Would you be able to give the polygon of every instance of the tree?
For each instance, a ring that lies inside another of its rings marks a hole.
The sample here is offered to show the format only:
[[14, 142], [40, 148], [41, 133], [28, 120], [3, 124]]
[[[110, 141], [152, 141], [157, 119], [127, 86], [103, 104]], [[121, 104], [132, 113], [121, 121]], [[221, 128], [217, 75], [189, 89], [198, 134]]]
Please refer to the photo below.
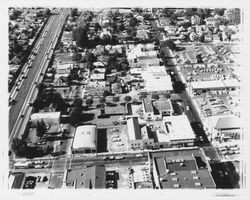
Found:
[[104, 103], [105, 105], [106, 99], [103, 97], [102, 96], [99, 100], [99, 104], [100, 103], [102, 108], [104, 108]]
[[185, 9], [185, 13], [187, 16], [191, 16], [196, 14], [197, 10], [196, 8], [187, 8]]
[[129, 24], [133, 29], [138, 23], [138, 20], [134, 17], [130, 19]]
[[188, 28], [192, 26], [191, 22], [186, 22], [183, 24], [183, 28], [187, 29]]
[[44, 148], [44, 154], [49, 154], [53, 152], [54, 148], [52, 145], [50, 145]]
[[171, 17], [173, 15], [173, 11], [168, 8], [164, 8], [162, 12], [163, 12], [163, 14], [167, 17]]
[[214, 10], [214, 14], [216, 14], [220, 16], [223, 16], [224, 14], [225, 9], [223, 9], [215, 8]]
[[164, 96], [164, 98], [168, 99], [171, 98], [171, 94], [167, 93], [165, 93]]
[[121, 31], [124, 31], [125, 29], [125, 27], [123, 23], [121, 23], [119, 27], [120, 32]]
[[97, 34], [98, 30], [102, 30], [102, 29], [99, 23], [95, 23], [95, 25], [94, 30]]
[[80, 53], [76, 52], [74, 52], [72, 56], [72, 61], [76, 61], [77, 62], [81, 61], [82, 57], [82, 55]]
[[24, 155], [27, 149], [27, 142], [18, 138], [13, 138], [12, 142], [11, 147], [13, 151], [17, 156], [21, 156]]
[[151, 98], [155, 100], [159, 100], [159, 95], [157, 94], [152, 94]]
[[103, 97], [102, 96], [99, 100], [100, 105], [101, 104], [104, 104], [106, 101], [107, 100]]
[[111, 40], [111, 36], [108, 34], [103, 34], [101, 38], [103, 46], [104, 45], [110, 44]]
[[149, 14], [145, 14], [143, 16], [145, 21], [146, 20], [150, 20], [151, 19], [151, 15]]
[[92, 105], [93, 103], [93, 99], [91, 98], [87, 98], [86, 101], [86, 103], [88, 107]]
[[114, 96], [113, 98], [113, 102], [119, 102], [120, 98], [119, 96]]
[[69, 123], [75, 126], [76, 125], [80, 122], [81, 122], [82, 118], [82, 112], [81, 108], [77, 107], [73, 108], [70, 114]]
[[56, 104], [57, 108], [57, 110], [63, 110], [64, 108], [64, 101], [60, 93], [56, 92], [54, 92], [51, 97], [51, 103], [52, 103]]
[[114, 32], [117, 32], [118, 27], [116, 23], [114, 21], [113, 23], [112, 21], [111, 26]]
[[125, 114], [128, 103], [132, 100], [131, 96], [126, 96], [125, 95], [124, 100], [126, 104], [126, 106], [124, 108], [124, 116]]
[[50, 9], [48, 7], [46, 10], [45, 8], [44, 14], [45, 16], [49, 16], [51, 13]]
[[110, 95], [111, 94], [110, 91], [106, 90], [104, 90], [103, 95], [103, 97], [106, 97]]
[[75, 98], [73, 103], [73, 107], [82, 107], [83, 100], [80, 98]]
[[16, 20], [19, 15], [20, 15], [20, 11], [14, 9], [12, 13], [13, 14], [9, 16], [10, 20]]
[[167, 40], [163, 43], [167, 44], [165, 45], [169, 47], [169, 49], [174, 50], [176, 49], [176, 44], [172, 41], [174, 40]]
[[41, 122], [37, 121], [36, 133], [37, 137], [41, 137], [45, 134], [47, 130], [46, 129], [46, 125], [43, 120], [39, 121]]
[[82, 48], [87, 47], [88, 43], [88, 37], [86, 29], [84, 29], [81, 25], [80, 27], [74, 28], [72, 34], [73, 40], [75, 40], [77, 45], [78, 46]]
[[86, 60], [88, 63], [92, 63], [96, 61], [96, 57], [95, 56], [92, 52], [88, 52], [86, 56]]
[[16, 36], [13, 40], [13, 51], [16, 53], [20, 53], [18, 52], [22, 51], [22, 47], [18, 42]]
[[201, 34], [198, 39], [199, 41], [200, 42], [204, 42], [205, 40], [205, 34]]
[[73, 17], [77, 16], [78, 10], [79, 9], [75, 8], [71, 10], [71, 17]]

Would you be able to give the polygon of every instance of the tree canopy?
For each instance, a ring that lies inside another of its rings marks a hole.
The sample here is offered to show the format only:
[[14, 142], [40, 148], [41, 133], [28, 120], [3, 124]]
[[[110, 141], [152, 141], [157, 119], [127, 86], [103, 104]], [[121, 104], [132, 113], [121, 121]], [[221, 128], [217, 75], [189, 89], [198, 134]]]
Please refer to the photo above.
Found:
[[81, 61], [82, 57], [82, 55], [80, 53], [76, 52], [74, 52], [72, 56], [72, 61], [76, 61], [77, 62]]
[[44, 134], [45, 134], [47, 130], [46, 129], [46, 125], [42, 119], [41, 121], [37, 121], [36, 134], [39, 138], [40, 137], [44, 136]]
[[134, 17], [130, 19], [129, 24], [130, 26], [134, 28], [138, 23], [138, 20]]
[[132, 100], [131, 96], [128, 96], [128, 95], [124, 97], [124, 101], [129, 102]]
[[70, 15], [72, 16], [70, 17], [74, 17], [77, 16], [78, 10], [77, 8], [73, 8], [71, 11]]
[[93, 103], [93, 99], [91, 98], [87, 98], [86, 100], [86, 104], [89, 106], [91, 106]]
[[25, 152], [27, 149], [27, 142], [18, 138], [13, 138], [12, 142], [11, 147], [13, 151], [17, 156], [21, 156], [25, 154]]
[[159, 95], [157, 94], [152, 94], [151, 98], [157, 100], [159, 99]]
[[83, 100], [80, 98], [75, 98], [73, 103], [73, 107], [81, 107], [82, 106]]
[[72, 34], [73, 40], [75, 40], [77, 45], [78, 46], [82, 48], [87, 47], [88, 45], [88, 37], [86, 29], [85, 29], [81, 26], [78, 27], [73, 29], [73, 33]]
[[77, 107], [74, 107], [71, 112], [70, 114], [69, 123], [75, 126], [77, 124], [80, 122], [81, 122], [82, 118], [82, 112], [81, 108]]

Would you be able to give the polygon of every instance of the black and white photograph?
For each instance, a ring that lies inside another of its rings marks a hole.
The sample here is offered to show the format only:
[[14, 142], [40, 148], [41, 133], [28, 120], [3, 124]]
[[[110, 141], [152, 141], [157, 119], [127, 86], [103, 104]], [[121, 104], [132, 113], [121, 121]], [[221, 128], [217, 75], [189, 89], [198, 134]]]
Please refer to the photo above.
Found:
[[246, 102], [242, 98], [243, 91], [247, 88], [243, 84], [242, 44], [244, 40], [243, 27], [245, 10], [242, 6], [214, 5], [205, 6], [192, 4], [170, 6], [166, 3], [157, 5], [152, 3], [148, 6], [141, 1], [136, 5], [127, 5], [123, 2], [107, 5], [103, 2], [99, 5], [88, 6], [88, 2], [76, 4], [42, 4], [34, 2], [29, 4], [10, 4], [4, 8], [8, 16], [4, 19], [7, 32], [6, 72], [6, 111], [7, 132], [1, 132], [8, 138], [5, 147], [8, 169], [5, 183], [8, 191], [19, 191], [19, 195], [28, 191], [63, 192], [85, 191], [101, 189], [107, 191], [136, 191], [143, 195], [144, 191], [162, 192], [199, 191], [222, 191], [229, 194], [233, 191], [240, 191], [246, 187], [246, 144], [243, 123]]

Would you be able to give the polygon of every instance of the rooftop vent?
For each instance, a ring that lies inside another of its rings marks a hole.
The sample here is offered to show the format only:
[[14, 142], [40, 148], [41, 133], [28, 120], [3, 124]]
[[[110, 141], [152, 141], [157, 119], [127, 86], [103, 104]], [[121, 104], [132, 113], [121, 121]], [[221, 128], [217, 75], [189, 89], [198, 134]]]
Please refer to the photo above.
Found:
[[181, 186], [178, 184], [174, 184], [173, 187], [175, 188], [179, 188]]
[[170, 173], [171, 176], [177, 175], [177, 173], [175, 172]]
[[191, 174], [197, 174], [197, 171], [193, 170], [192, 172], [191, 170]]

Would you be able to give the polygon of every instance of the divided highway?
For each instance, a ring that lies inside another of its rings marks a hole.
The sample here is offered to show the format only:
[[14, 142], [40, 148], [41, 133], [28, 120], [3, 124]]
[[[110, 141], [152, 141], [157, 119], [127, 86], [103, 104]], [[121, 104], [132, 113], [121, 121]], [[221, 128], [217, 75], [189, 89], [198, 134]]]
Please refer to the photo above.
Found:
[[33, 102], [37, 96], [38, 90], [35, 84], [41, 82], [44, 74], [46, 70], [59, 36], [61, 32], [63, 24], [67, 16], [67, 10], [63, 10], [62, 12], [57, 15], [52, 15], [48, 21], [38, 41], [33, 50], [34, 54], [35, 55], [31, 55], [31, 61], [26, 65], [18, 78], [17, 84], [13, 88], [10, 94], [10, 97], [15, 99], [16, 102], [10, 107], [9, 112], [9, 146], [11, 143], [13, 138], [22, 135], [27, 122], [28, 122], [32, 109], [29, 104]]

